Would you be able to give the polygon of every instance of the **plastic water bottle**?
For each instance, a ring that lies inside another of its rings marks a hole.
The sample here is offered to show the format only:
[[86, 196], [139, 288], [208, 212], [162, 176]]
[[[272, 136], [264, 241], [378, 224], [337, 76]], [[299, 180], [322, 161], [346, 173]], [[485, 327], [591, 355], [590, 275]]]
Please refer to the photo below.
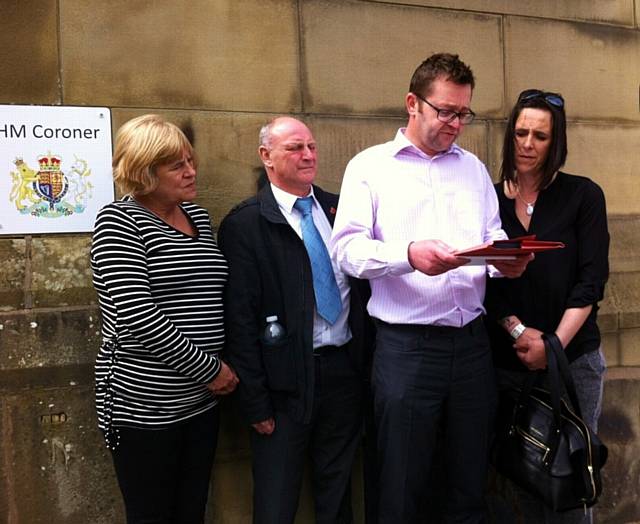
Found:
[[274, 315], [266, 317], [266, 326], [264, 330], [263, 342], [267, 345], [275, 345], [284, 340], [285, 336], [285, 330], [283, 326], [278, 322], [278, 317]]

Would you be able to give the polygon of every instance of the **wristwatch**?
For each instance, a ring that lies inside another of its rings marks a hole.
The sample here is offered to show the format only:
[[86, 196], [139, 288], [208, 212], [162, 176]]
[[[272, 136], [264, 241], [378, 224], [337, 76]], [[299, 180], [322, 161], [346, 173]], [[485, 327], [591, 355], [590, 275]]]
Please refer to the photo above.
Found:
[[518, 323], [510, 332], [510, 336], [515, 340], [516, 340], [522, 335], [526, 328], [522, 323]]

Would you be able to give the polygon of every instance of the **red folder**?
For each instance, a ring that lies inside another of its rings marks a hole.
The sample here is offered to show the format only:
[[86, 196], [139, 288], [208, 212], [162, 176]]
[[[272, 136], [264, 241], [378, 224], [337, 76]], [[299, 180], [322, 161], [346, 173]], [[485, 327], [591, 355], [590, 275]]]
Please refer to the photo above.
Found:
[[536, 235], [530, 235], [511, 239], [497, 240], [477, 246], [457, 251], [453, 253], [456, 256], [467, 258], [480, 257], [487, 259], [508, 259], [520, 255], [524, 255], [532, 253], [536, 253], [565, 247], [562, 242], [552, 241], [544, 241], [536, 240]]

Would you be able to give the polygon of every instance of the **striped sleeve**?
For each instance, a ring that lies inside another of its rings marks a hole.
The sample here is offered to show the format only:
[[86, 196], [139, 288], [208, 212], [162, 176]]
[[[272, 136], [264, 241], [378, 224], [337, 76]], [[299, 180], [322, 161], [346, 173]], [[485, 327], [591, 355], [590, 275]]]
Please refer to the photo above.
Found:
[[221, 364], [217, 357], [204, 352], [178, 330], [165, 313], [159, 309], [152, 295], [149, 274], [149, 264], [147, 258], [147, 248], [142, 240], [139, 225], [123, 208], [112, 205], [103, 208], [97, 218], [92, 248], [92, 260], [97, 279], [103, 288], [102, 293], [107, 294], [117, 317], [117, 324], [126, 328], [132, 336], [146, 349], [171, 368], [183, 375], [203, 384], [211, 382], [219, 372]]

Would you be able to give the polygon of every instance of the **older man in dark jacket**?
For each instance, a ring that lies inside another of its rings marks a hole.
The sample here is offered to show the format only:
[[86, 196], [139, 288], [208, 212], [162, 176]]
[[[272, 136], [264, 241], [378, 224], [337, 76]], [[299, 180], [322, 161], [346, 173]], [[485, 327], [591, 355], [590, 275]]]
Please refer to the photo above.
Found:
[[[242, 404], [253, 430], [251, 434], [254, 483], [254, 523], [291, 524], [295, 519], [306, 456], [311, 458], [316, 519], [320, 523], [352, 523], [350, 496], [350, 474], [355, 452], [360, 441], [363, 404], [363, 362], [367, 341], [362, 282], [348, 279], [328, 257], [327, 247], [339, 197], [312, 185], [316, 174], [316, 143], [310, 130], [301, 122], [291, 117], [278, 117], [261, 129], [259, 153], [269, 180], [256, 196], [236, 206], [222, 222], [219, 233], [219, 244], [229, 263], [230, 272], [226, 294], [227, 354], [240, 379], [239, 391]], [[285, 335], [274, 344], [263, 340], [267, 319], [274, 316], [284, 328]]]

